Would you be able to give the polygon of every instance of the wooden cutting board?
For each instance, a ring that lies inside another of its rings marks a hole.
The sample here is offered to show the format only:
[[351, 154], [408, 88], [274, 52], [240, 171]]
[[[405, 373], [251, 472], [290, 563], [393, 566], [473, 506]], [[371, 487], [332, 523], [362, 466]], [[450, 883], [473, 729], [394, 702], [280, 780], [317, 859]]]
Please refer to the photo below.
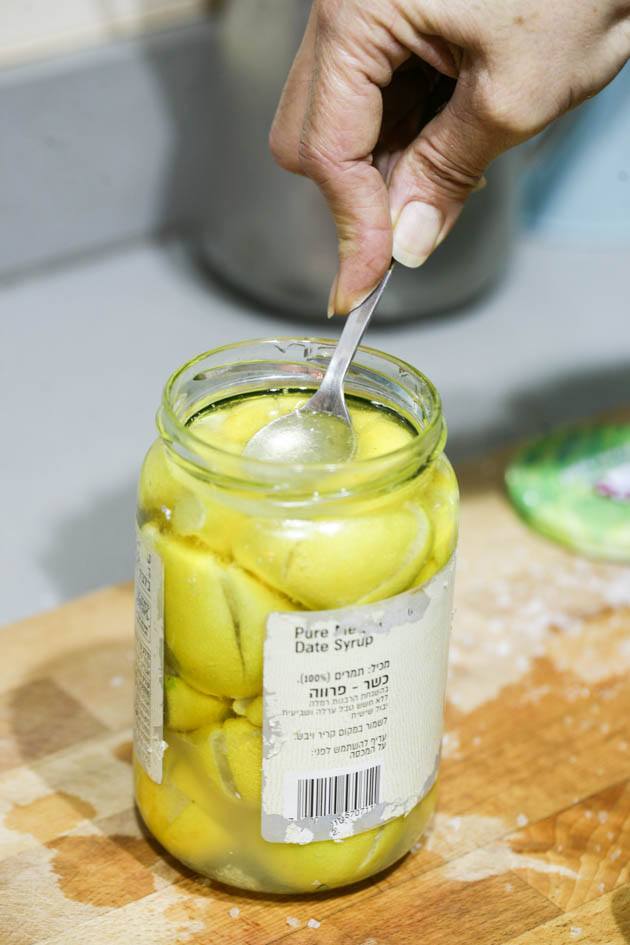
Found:
[[161, 852], [140, 828], [131, 797], [132, 649], [132, 594], [130, 586], [110, 588], [9, 628], [0, 634], [0, 942], [4, 945], [119, 945], [266, 945], [290, 938], [292, 945], [504, 945], [621, 945], [630, 941], [630, 568], [587, 563], [529, 532], [515, 517], [502, 494], [502, 460], [494, 459], [464, 472], [462, 529], [439, 811], [430, 837], [386, 875], [345, 892], [314, 898], [276, 898], [235, 892], [197, 878]]

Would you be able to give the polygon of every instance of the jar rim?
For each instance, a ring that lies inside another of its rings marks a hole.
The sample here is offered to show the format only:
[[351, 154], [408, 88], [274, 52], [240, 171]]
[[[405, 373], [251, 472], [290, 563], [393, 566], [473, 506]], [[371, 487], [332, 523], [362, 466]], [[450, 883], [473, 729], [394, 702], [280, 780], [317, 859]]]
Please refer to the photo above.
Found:
[[[343, 486], [343, 472], [350, 469], [353, 482], [365, 480], [374, 487], [383, 476], [390, 478], [396, 469], [403, 471], [411, 465], [417, 469], [426, 465], [444, 446], [446, 439], [446, 427], [443, 416], [441, 398], [434, 384], [420, 371], [404, 360], [375, 348], [360, 345], [346, 380], [347, 392], [352, 394], [352, 371], [360, 362], [361, 355], [384, 364], [398, 373], [397, 385], [402, 389], [405, 376], [421, 387], [426, 401], [421, 404], [422, 412], [429, 406], [429, 416], [421, 427], [416, 417], [413, 425], [418, 434], [400, 448], [374, 457], [336, 464], [324, 463], [296, 464], [292, 466], [264, 459], [248, 457], [209, 443], [192, 432], [189, 421], [199, 411], [192, 411], [189, 416], [181, 416], [176, 404], [179, 386], [188, 375], [194, 381], [201, 376], [194, 370], [208, 360], [257, 346], [270, 347], [269, 364], [274, 361], [270, 351], [275, 347], [277, 353], [291, 345], [314, 346], [318, 349], [334, 349], [337, 339], [291, 335], [247, 339], [216, 347], [193, 357], [171, 373], [164, 386], [156, 423], [161, 438], [186, 465], [231, 487], [278, 492], [300, 492], [317, 478], [319, 492], [339, 490], [345, 494], [347, 490]], [[409, 391], [419, 406], [421, 399]], [[233, 366], [251, 362], [227, 362]], [[264, 389], [254, 389], [250, 393], [264, 393]], [[327, 483], [333, 487], [326, 490]]]

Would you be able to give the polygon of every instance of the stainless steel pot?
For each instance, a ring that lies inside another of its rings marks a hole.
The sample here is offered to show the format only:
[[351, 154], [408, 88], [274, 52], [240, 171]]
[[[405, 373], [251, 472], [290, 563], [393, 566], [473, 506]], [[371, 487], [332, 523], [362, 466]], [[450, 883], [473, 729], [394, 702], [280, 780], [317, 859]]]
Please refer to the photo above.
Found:
[[[268, 132], [285, 78], [305, 27], [310, 7], [308, 0], [227, 0], [217, 15], [220, 89], [222, 122], [216, 133], [210, 199], [203, 241], [203, 255], [209, 266], [239, 289], [269, 307], [321, 318], [337, 263], [334, 226], [323, 199], [312, 182], [286, 173], [275, 165], [268, 150]], [[513, 244], [517, 221], [518, 181], [523, 156], [517, 150], [501, 158], [489, 169], [487, 188], [471, 197], [454, 231], [420, 270], [398, 270], [375, 317], [379, 321], [426, 315], [462, 304], [492, 284], [503, 270]]]

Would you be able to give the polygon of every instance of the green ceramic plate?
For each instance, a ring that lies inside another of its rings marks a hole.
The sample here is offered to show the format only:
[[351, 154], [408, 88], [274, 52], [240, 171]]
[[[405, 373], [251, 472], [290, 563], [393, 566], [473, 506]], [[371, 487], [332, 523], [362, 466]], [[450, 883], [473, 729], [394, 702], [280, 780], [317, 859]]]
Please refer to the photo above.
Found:
[[509, 496], [522, 517], [536, 530], [574, 550], [590, 556], [623, 562], [630, 561], [630, 424], [593, 424], [560, 430], [539, 439], [521, 450], [506, 472], [506, 482]]

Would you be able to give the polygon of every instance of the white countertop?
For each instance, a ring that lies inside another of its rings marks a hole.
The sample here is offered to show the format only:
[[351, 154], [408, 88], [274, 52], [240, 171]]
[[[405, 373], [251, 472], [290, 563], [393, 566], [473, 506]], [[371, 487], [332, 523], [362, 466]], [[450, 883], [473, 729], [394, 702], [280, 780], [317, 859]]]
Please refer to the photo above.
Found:
[[[174, 246], [139, 245], [6, 285], [0, 291], [0, 359], [3, 390], [1, 401], [3, 440], [1, 464], [2, 516], [0, 623], [47, 609], [91, 589], [131, 578], [135, 482], [142, 457], [153, 436], [153, 419], [164, 381], [174, 368], [196, 353], [230, 341], [271, 334], [314, 333], [313, 327], [263, 314], [205, 282], [191, 270]], [[507, 278], [495, 292], [462, 313], [426, 321], [370, 330], [368, 342], [411, 361], [431, 377], [442, 392], [450, 434], [450, 454], [456, 460], [508, 439], [630, 400], [630, 246], [596, 250], [545, 243], [541, 236], [522, 240]], [[333, 333], [323, 318], [321, 334]]]

